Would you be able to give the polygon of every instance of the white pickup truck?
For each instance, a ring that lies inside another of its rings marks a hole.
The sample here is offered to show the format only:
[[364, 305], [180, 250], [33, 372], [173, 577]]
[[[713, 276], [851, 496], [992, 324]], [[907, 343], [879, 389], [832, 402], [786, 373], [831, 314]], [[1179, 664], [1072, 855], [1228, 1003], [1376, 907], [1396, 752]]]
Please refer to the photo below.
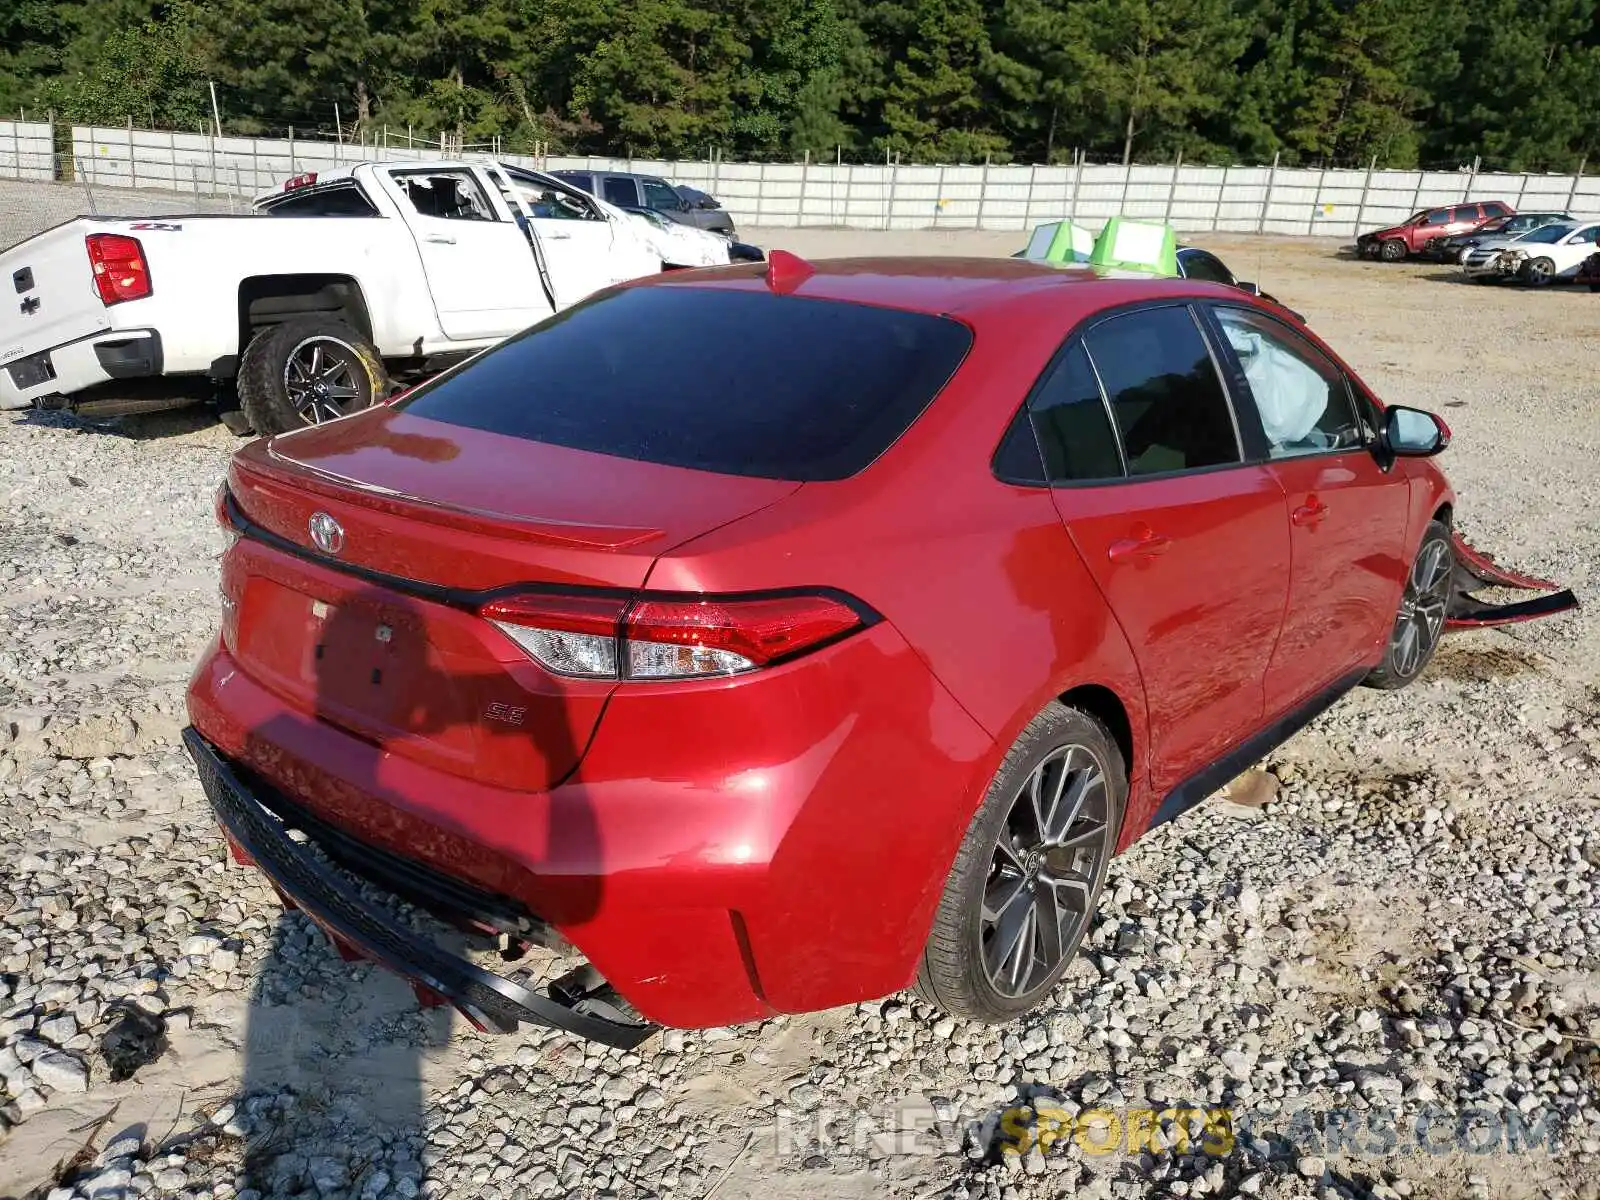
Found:
[[675, 267], [727, 264], [730, 240], [696, 229], [693, 244], [545, 174], [494, 162], [372, 163], [294, 179], [256, 200], [252, 216], [173, 216], [149, 219], [77, 218], [0, 253], [0, 409], [169, 406], [173, 397], [209, 398], [234, 382], [241, 411], [222, 414], [235, 431], [277, 432], [343, 415], [383, 397], [396, 382], [431, 373], [616, 283]]

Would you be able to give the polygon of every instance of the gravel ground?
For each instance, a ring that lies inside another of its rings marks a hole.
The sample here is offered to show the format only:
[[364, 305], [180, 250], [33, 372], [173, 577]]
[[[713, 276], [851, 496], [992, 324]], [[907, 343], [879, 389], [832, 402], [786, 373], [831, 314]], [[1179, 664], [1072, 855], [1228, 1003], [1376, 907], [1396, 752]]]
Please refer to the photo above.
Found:
[[[537, 1033], [487, 1039], [427, 1011], [385, 973], [342, 962], [300, 917], [285, 917], [256, 874], [230, 867], [178, 742], [185, 675], [215, 627], [217, 551], [209, 500], [235, 441], [197, 412], [93, 425], [62, 416], [5, 416], [0, 441], [0, 1196], [381, 1197], [986, 1197], [1532, 1198], [1600, 1196], [1600, 787], [1600, 637], [1591, 614], [1453, 639], [1417, 686], [1398, 694], [1359, 691], [1297, 737], [1268, 763], [1280, 791], [1264, 810], [1209, 803], [1146, 838], [1114, 865], [1095, 932], [1050, 1005], [1000, 1030], [943, 1019], [904, 998], [735, 1030], [666, 1033], [627, 1055]], [[1459, 490], [1462, 527], [1505, 560], [1594, 594], [1600, 538], [1585, 503], [1600, 427], [1594, 396], [1600, 296], [1458, 286], [1439, 269], [1345, 262], [1327, 242], [1201, 239], [1307, 316], [1386, 397], [1444, 412], [1457, 434], [1445, 462]], [[756, 236], [809, 253], [1008, 253], [1014, 237], [807, 232]], [[81, 208], [58, 190], [2, 185], [0, 243]]]

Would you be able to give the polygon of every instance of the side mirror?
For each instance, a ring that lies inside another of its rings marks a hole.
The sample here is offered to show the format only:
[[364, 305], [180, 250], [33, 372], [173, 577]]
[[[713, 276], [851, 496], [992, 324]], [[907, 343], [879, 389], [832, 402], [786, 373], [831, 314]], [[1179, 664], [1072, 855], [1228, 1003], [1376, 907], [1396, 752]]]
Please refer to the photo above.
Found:
[[708, 210], [714, 210], [719, 208], [719, 204], [714, 198], [707, 196], [699, 202], [699, 207]]
[[1387, 408], [1382, 439], [1389, 452], [1398, 457], [1428, 457], [1440, 453], [1449, 445], [1451, 433], [1444, 421], [1435, 414], [1421, 410], [1399, 406]]
[[1254, 282], [1242, 281], [1236, 281], [1236, 287], [1240, 290], [1252, 296], [1258, 297], [1262, 294], [1260, 286]]

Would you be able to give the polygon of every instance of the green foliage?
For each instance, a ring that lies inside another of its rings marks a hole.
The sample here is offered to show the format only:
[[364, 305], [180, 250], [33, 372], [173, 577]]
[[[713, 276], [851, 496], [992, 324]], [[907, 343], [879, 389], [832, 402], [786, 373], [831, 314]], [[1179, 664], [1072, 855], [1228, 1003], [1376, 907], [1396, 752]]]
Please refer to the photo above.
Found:
[[1077, 150], [1096, 160], [1282, 161], [1301, 164], [1462, 165], [1481, 155], [1485, 169], [1568, 170], [1600, 152], [1600, 0], [0, 0], [0, 110], [55, 108], [62, 118], [197, 129], [210, 118], [208, 82], [217, 82], [225, 127], [234, 132], [325, 131], [373, 137], [381, 126], [478, 142], [497, 136], [515, 150], [543, 142], [559, 150], [658, 156], [795, 157], [961, 161], [1065, 161]]

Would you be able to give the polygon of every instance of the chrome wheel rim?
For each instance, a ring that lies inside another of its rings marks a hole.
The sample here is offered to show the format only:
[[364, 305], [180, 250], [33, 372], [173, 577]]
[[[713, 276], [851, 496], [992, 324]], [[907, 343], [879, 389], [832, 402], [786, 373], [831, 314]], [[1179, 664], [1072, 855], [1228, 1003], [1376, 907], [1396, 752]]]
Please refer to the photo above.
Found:
[[311, 426], [339, 418], [360, 407], [362, 366], [357, 351], [346, 343], [332, 337], [315, 337], [302, 340], [287, 356], [283, 373], [283, 381], [286, 395], [302, 422]]
[[1536, 282], [1543, 282], [1552, 274], [1553, 265], [1546, 260], [1538, 259], [1530, 263], [1528, 269], [1530, 279]]
[[1103, 763], [1085, 746], [1072, 744], [1053, 750], [1032, 771], [1013, 798], [993, 852], [983, 895], [978, 932], [980, 956], [990, 985], [1003, 997], [1019, 998], [1044, 988], [1081, 939], [1092, 914], [1091, 903], [1105, 866], [1109, 836], [1107, 774]]
[[1394, 634], [1394, 659], [1396, 671], [1404, 677], [1413, 674], [1426, 659], [1442, 633], [1447, 611], [1453, 559], [1448, 543], [1436, 539], [1423, 547], [1407, 579]]

